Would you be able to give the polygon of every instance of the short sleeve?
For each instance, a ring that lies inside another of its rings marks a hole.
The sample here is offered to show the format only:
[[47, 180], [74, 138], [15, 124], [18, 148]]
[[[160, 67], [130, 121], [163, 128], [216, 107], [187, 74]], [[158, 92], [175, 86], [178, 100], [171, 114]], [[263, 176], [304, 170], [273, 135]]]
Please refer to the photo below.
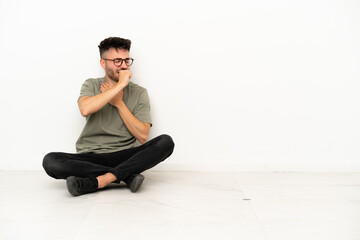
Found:
[[139, 101], [135, 111], [134, 114], [135, 117], [144, 123], [149, 123], [152, 127], [152, 122], [150, 112], [150, 103], [148, 93], [146, 89], [140, 94], [139, 99]]
[[92, 96], [96, 95], [94, 86], [93, 82], [89, 79], [87, 80], [82, 84], [79, 98], [77, 99], [79, 99], [84, 96]]

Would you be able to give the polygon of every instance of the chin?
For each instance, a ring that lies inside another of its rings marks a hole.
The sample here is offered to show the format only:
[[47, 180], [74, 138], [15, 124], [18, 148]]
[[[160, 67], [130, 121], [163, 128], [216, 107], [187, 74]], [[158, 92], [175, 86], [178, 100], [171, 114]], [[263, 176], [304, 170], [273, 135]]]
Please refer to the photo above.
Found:
[[115, 76], [116, 77], [110, 77], [111, 80], [115, 82], [118, 82], [119, 80], [119, 78]]

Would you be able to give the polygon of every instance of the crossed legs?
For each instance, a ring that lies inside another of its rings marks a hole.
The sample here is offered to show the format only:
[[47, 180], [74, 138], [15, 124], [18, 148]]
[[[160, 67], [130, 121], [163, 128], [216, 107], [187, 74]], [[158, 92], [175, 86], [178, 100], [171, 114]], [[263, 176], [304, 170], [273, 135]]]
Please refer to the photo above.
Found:
[[97, 188], [102, 188], [112, 182], [116, 182], [125, 181], [133, 175], [138, 174], [153, 167], [167, 158], [172, 154], [174, 147], [174, 143], [171, 137], [165, 134], [157, 137], [147, 142], [140, 146], [115, 152], [102, 154], [87, 153], [83, 154], [76, 154], [57, 152], [51, 152], [44, 157], [43, 166], [48, 175], [56, 179], [66, 179], [71, 176], [83, 178], [96, 178], [97, 182]]

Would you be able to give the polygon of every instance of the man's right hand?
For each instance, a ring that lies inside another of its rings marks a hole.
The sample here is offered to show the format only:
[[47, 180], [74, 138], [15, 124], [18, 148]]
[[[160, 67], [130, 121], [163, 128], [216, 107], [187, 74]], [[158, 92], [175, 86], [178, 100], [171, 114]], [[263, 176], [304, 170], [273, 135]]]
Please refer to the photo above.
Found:
[[[121, 89], [121, 91], [114, 96], [109, 102], [109, 104], [113, 105], [115, 107], [119, 106], [121, 104], [123, 96], [123, 89]], [[100, 89], [102, 93], [106, 92], [107, 91], [113, 87], [109, 83], [105, 82], [106, 83], [101, 84]]]

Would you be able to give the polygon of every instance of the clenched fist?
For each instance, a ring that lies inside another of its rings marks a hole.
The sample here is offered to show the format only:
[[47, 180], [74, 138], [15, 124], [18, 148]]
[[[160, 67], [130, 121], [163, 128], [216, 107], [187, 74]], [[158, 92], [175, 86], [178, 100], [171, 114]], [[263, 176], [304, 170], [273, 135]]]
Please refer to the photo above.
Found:
[[132, 72], [131, 74], [130, 70], [124, 69], [125, 70], [120, 70], [119, 73], [119, 80], [117, 84], [123, 85], [122, 86], [124, 89], [128, 84], [130, 80], [131, 76], [132, 78]]

